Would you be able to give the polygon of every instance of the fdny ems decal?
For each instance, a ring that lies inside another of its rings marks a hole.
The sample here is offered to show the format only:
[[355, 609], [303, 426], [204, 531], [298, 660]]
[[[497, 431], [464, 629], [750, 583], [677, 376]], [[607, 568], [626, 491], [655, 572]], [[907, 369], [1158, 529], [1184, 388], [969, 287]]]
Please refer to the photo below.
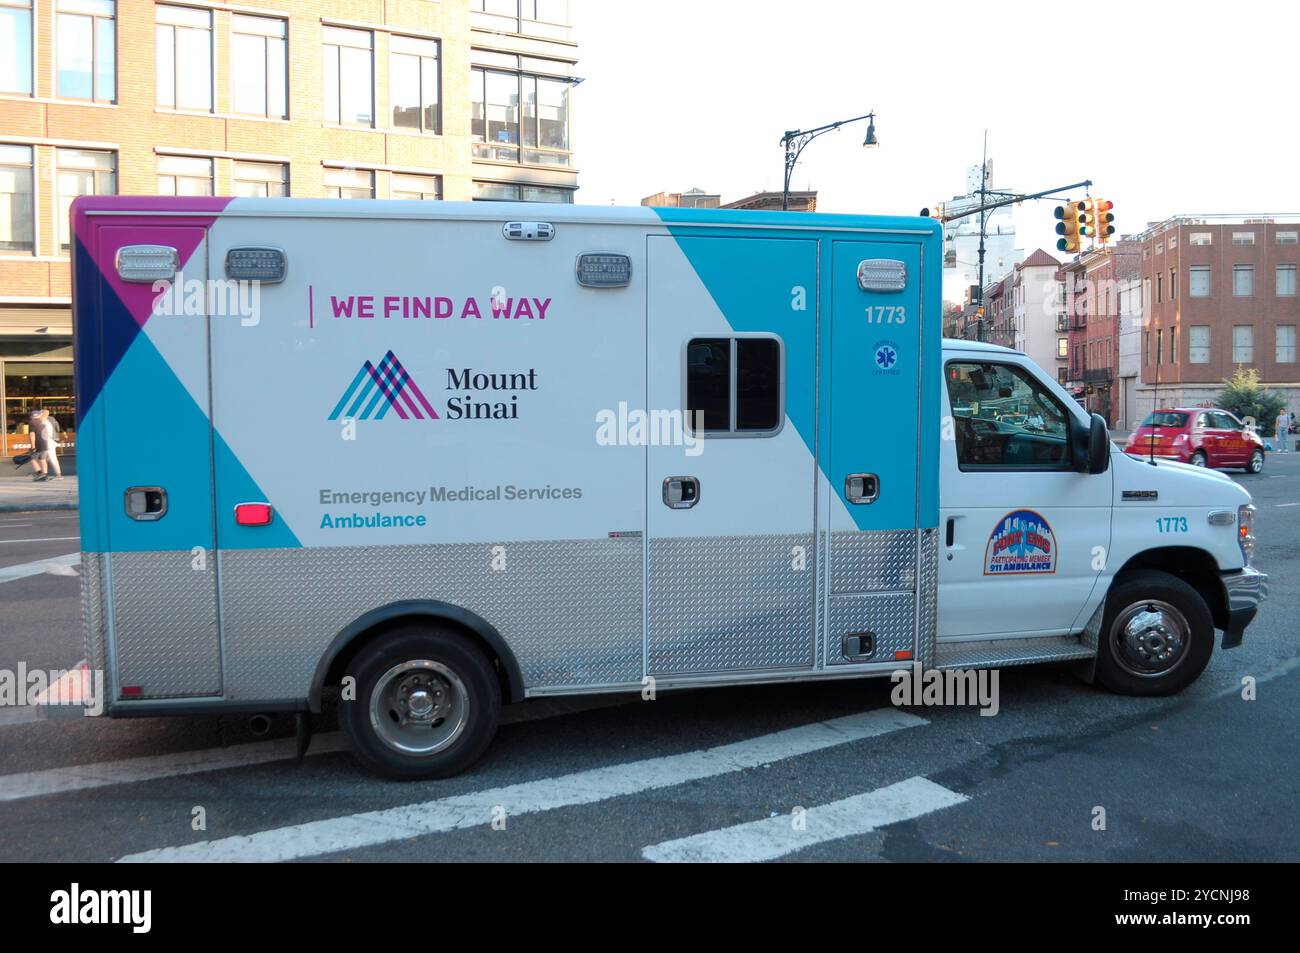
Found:
[[1031, 510], [1018, 510], [1007, 514], [998, 522], [989, 538], [985, 554], [984, 575], [1029, 574], [1054, 573], [1056, 568], [1056, 542], [1050, 525], [1040, 514]]

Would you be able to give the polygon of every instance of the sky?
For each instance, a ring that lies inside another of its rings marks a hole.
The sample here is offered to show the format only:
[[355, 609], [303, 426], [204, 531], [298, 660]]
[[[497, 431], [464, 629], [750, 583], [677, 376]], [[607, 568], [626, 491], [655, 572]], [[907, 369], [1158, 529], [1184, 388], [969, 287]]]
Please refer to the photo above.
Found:
[[[727, 201], [782, 185], [781, 134], [875, 111], [879, 149], [862, 149], [865, 122], [824, 135], [806, 147], [791, 186], [817, 189], [819, 211], [910, 215], [964, 191], [965, 169], [979, 163], [986, 129], [995, 187], [1030, 193], [1091, 178], [1093, 195], [1114, 200], [1119, 232], [1127, 235], [1174, 214], [1300, 212], [1300, 132], [1296, 40], [1300, 33], [1300, 3], [1242, 0], [1229, 4], [1096, 0], [1086, 3], [770, 0], [572, 0], [583, 83], [573, 91], [573, 135], [582, 204], [634, 205], [652, 193], [700, 188]], [[1018, 246], [1054, 250], [1054, 202], [1040, 201], [1016, 207]]]

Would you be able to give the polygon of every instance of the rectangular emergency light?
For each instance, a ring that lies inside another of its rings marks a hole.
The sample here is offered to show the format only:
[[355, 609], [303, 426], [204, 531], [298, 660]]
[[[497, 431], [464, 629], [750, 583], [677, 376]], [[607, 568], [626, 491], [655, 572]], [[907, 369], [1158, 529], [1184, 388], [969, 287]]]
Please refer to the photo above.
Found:
[[115, 261], [117, 273], [123, 281], [135, 283], [151, 283], [157, 281], [170, 281], [174, 278], [179, 267], [178, 252], [174, 247], [162, 245], [141, 244], [124, 246], [118, 250]]
[[284, 280], [287, 270], [287, 256], [283, 250], [270, 247], [241, 247], [228, 250], [225, 259], [225, 271], [227, 278], [234, 280], [255, 280], [267, 283], [278, 283]]
[[870, 259], [860, 262], [857, 271], [857, 277], [860, 289], [867, 292], [888, 293], [901, 292], [907, 288], [907, 268], [905, 262], [891, 259]]

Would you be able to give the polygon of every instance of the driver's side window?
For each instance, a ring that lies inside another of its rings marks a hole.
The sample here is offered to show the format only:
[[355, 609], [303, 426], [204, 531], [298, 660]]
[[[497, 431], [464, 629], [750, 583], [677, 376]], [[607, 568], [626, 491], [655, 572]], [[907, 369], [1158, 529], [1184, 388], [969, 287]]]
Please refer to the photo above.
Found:
[[1069, 447], [1069, 414], [1043, 384], [1018, 365], [979, 361], [954, 361], [946, 364], [945, 375], [953, 417], [958, 466], [963, 470], [1072, 470]]

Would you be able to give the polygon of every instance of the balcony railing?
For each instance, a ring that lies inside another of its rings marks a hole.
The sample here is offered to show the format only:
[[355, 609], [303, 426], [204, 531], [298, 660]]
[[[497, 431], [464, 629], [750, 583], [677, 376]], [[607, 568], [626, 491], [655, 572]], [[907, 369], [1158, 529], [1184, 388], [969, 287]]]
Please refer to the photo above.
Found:
[[1086, 370], [1083, 373], [1082, 379], [1088, 383], [1094, 383], [1109, 382], [1112, 378], [1112, 373], [1110, 368], [1095, 368]]

